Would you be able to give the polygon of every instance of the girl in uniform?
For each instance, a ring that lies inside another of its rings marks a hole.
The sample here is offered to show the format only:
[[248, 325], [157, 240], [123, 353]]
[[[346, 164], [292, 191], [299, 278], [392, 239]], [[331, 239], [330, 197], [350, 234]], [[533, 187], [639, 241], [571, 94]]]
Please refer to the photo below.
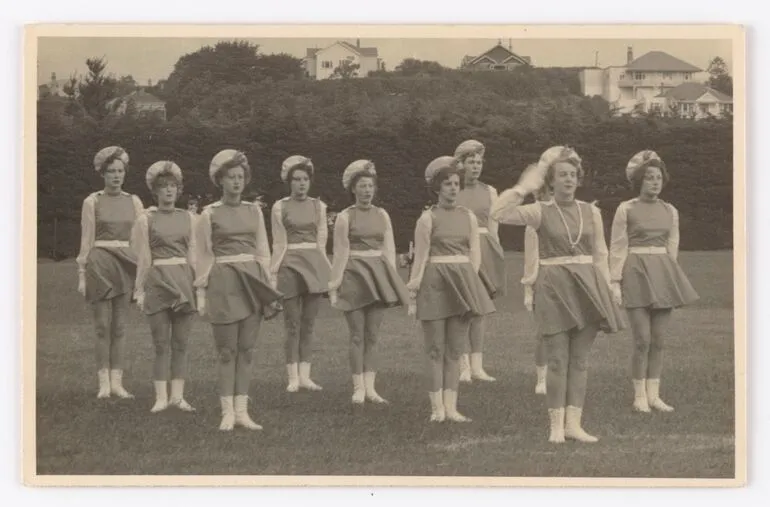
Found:
[[269, 244], [261, 207], [240, 199], [245, 187], [251, 181], [251, 170], [246, 157], [242, 152], [227, 148], [219, 153], [211, 160], [209, 175], [213, 183], [222, 189], [223, 198], [205, 207], [198, 219], [196, 241], [196, 279], [198, 310], [211, 323], [219, 357], [219, 374], [218, 385], [222, 414], [220, 430], [231, 431], [235, 425], [254, 430], [263, 429], [248, 415], [248, 396], [252, 372], [252, 356], [262, 321], [274, 317], [280, 310], [281, 294], [271, 286], [269, 275], [270, 259]]
[[[177, 199], [182, 190], [182, 170], [172, 161], [159, 161], [150, 166], [146, 174], [146, 182], [157, 203], [138, 218], [134, 226], [131, 243], [137, 257], [137, 272], [135, 288], [135, 298], [140, 309], [147, 315], [155, 349], [155, 359], [153, 372], [156, 401], [150, 412], [155, 413], [165, 410], [170, 405], [190, 413], [195, 410], [184, 398], [184, 385], [187, 372], [187, 347], [196, 305], [193, 286], [195, 241], [193, 213], [174, 207]], [[168, 386], [169, 379], [171, 391], [169, 400]]]
[[[534, 290], [534, 311], [539, 331], [545, 340], [548, 353], [547, 399], [550, 422], [549, 442], [560, 443], [569, 438], [584, 442], [596, 442], [597, 438], [584, 431], [581, 422], [587, 382], [587, 364], [593, 342], [600, 328], [614, 333], [623, 327], [622, 314], [610, 294], [607, 253], [600, 210], [593, 205], [574, 199], [575, 191], [584, 175], [579, 155], [569, 147], [555, 146], [543, 153], [538, 164], [525, 171], [517, 185], [501, 194], [490, 214], [502, 223], [530, 226], [537, 230], [540, 264]], [[544, 182], [553, 193], [553, 200], [522, 205], [525, 196], [541, 188]]]
[[271, 273], [277, 288], [284, 296], [284, 317], [287, 336], [285, 346], [286, 365], [288, 378], [287, 392], [297, 392], [299, 388], [317, 391], [323, 389], [310, 378], [314, 326], [322, 296], [328, 292], [331, 266], [326, 253], [328, 230], [326, 206], [320, 199], [309, 197], [308, 193], [314, 176], [314, 167], [312, 161], [304, 156], [293, 155], [282, 163], [281, 180], [289, 186], [290, 195], [276, 202], [272, 209], [271, 218], [273, 241], [273, 254]]
[[429, 396], [432, 410], [431, 421], [449, 420], [459, 422], [471, 421], [457, 410], [459, 379], [459, 358], [462, 353], [472, 318], [494, 313], [495, 307], [478, 273], [482, 261], [477, 219], [472, 211], [457, 204], [458, 196], [464, 185], [464, 176], [454, 157], [444, 156], [432, 161], [426, 168], [425, 179], [436, 204], [423, 212], [416, 225], [414, 245], [414, 262], [408, 288], [414, 301], [409, 310], [422, 324], [429, 365]]
[[388, 403], [375, 391], [375, 380], [377, 365], [375, 351], [384, 311], [387, 307], [408, 306], [409, 295], [405, 285], [396, 269], [396, 255], [392, 224], [388, 213], [383, 209], [372, 204], [376, 189], [376, 170], [374, 164], [367, 160], [359, 160], [352, 163], [345, 169], [342, 179], [343, 187], [354, 196], [355, 204], [337, 214], [334, 231], [334, 252], [330, 287], [330, 294], [333, 306], [343, 311], [350, 331], [350, 361], [353, 383], [353, 403], [360, 404], [367, 400], [376, 403]]
[[626, 175], [637, 197], [618, 205], [612, 226], [610, 256], [610, 270], [613, 292], [617, 302], [627, 309], [635, 344], [633, 353], [632, 376], [634, 391], [633, 409], [649, 413], [651, 408], [666, 412], [674, 411], [673, 407], [662, 401], [659, 395], [664, 334], [673, 309], [695, 302], [699, 298], [677, 261], [679, 245], [679, 216], [676, 208], [658, 197], [669, 178], [665, 164], [653, 150], [643, 150], [630, 159], [626, 169]]
[[[489, 216], [490, 208], [498, 196], [497, 191], [491, 186], [479, 181], [482, 170], [485, 148], [483, 144], [474, 140], [466, 140], [455, 149], [455, 156], [465, 176], [464, 186], [458, 197], [457, 204], [474, 212], [479, 225], [481, 257], [479, 275], [492, 299], [504, 294], [506, 278], [504, 254], [498, 237], [498, 223]], [[469, 328], [470, 356], [466, 353], [461, 356], [460, 367], [460, 381], [471, 382], [472, 378], [490, 382], [496, 380], [486, 373], [483, 367], [483, 346], [485, 331], [485, 316], [476, 316], [471, 319]]]
[[79, 277], [78, 290], [92, 306], [96, 333], [96, 357], [99, 383], [98, 398], [108, 398], [112, 394], [122, 398], [134, 398], [122, 385], [123, 364], [125, 315], [131, 299], [136, 271], [136, 258], [130, 247], [130, 235], [135, 220], [145, 209], [138, 197], [122, 191], [129, 160], [128, 154], [119, 146], [110, 146], [99, 151], [94, 158], [95, 171], [104, 179], [104, 189], [90, 194], [83, 202], [81, 218], [81, 245], [77, 261]]

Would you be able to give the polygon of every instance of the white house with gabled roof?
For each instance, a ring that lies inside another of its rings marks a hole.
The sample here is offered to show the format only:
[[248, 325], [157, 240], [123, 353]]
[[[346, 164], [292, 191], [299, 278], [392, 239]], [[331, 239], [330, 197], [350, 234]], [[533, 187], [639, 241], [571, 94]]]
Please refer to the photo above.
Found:
[[382, 64], [376, 47], [361, 47], [359, 38], [355, 45], [342, 41], [338, 41], [324, 48], [308, 48], [303, 62], [307, 76], [314, 79], [327, 79], [331, 77], [335, 69], [345, 62], [361, 66], [353, 77], [366, 77], [370, 72], [380, 70]]

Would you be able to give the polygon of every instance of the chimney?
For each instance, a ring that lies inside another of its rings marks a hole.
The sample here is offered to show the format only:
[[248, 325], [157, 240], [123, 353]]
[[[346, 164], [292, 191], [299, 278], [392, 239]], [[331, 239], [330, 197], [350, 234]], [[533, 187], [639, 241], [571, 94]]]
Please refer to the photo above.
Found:
[[148, 87], [152, 87], [152, 80], [150, 79], [148, 79]]
[[509, 38], [508, 49], [510, 51], [512, 51], [512, 40], [513, 39]]
[[357, 39], [356, 43], [356, 47], [359, 48], [360, 48], [360, 39], [361, 38]]
[[627, 64], [629, 64], [634, 60], [633, 55], [633, 50], [632, 46], [628, 46], [627, 49]]
[[56, 82], [56, 74], [57, 73], [53, 72], [51, 74], [51, 80], [52, 82]]

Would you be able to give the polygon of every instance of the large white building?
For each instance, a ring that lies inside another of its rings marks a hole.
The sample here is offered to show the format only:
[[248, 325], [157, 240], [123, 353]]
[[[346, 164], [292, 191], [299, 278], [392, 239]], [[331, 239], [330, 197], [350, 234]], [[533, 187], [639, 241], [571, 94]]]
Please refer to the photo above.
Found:
[[352, 77], [367, 77], [369, 72], [380, 70], [381, 66], [381, 60], [378, 55], [378, 49], [374, 47], [360, 47], [360, 38], [355, 45], [340, 40], [325, 48], [308, 48], [306, 56], [303, 61], [307, 77], [317, 79], [329, 79], [334, 73], [334, 69], [347, 63], [356, 64], [360, 66]]
[[661, 51], [651, 51], [634, 60], [633, 51], [629, 46], [626, 65], [584, 69], [580, 74], [582, 94], [589, 96], [600, 96], [609, 102], [619, 113], [648, 112], [655, 107], [660, 107], [660, 97], [683, 84], [690, 83], [702, 83], [708, 80], [708, 74], [701, 69], [693, 65]]

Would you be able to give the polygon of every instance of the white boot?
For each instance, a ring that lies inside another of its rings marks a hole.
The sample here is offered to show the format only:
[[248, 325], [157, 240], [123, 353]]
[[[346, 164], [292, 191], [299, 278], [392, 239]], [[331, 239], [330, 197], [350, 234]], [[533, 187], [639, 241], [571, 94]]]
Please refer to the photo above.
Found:
[[550, 424], [550, 429], [549, 442], [554, 443], [565, 443], [565, 411], [563, 407], [556, 409], [548, 409]]
[[645, 379], [633, 379], [634, 395], [633, 409], [639, 412], [643, 412], [647, 413], [651, 411], [648, 402]]
[[443, 394], [443, 400], [447, 419], [456, 422], [470, 422], [471, 419], [459, 413], [457, 409], [457, 404], [458, 392], [453, 390], [444, 389]]
[[598, 441], [598, 438], [586, 433], [582, 428], [581, 424], [582, 412], [582, 407], [566, 406], [565, 429], [565, 437], [586, 443], [593, 443]]
[[365, 394], [364, 374], [353, 374], [352, 377], [354, 389], [352, 400], [353, 404], [364, 404], [366, 392]]
[[114, 369], [110, 371], [110, 375], [111, 393], [116, 395], [121, 398], [126, 399], [133, 399], [134, 395], [125, 390], [122, 383], [123, 370]]
[[168, 400], [167, 381], [154, 381], [154, 385], [156, 397], [155, 405], [151, 409], [151, 413], [157, 413], [162, 411], [168, 408]]
[[483, 354], [479, 352], [480, 353], [471, 353], [470, 358], [471, 372], [472, 378], [484, 381], [491, 382], [497, 381], [496, 379], [487, 374], [484, 370], [482, 365], [483, 361]]
[[446, 416], [445, 409], [443, 401], [443, 397], [442, 390], [434, 392], [429, 392], [429, 396], [431, 404], [431, 414], [430, 421], [435, 422], [443, 422]]
[[181, 410], [187, 412], [194, 412], [195, 408], [190, 405], [183, 397], [185, 379], [171, 379], [171, 394], [169, 404], [175, 406]]
[[389, 402], [383, 398], [376, 392], [375, 388], [375, 384], [376, 372], [372, 371], [364, 372], [364, 383], [365, 387], [366, 399], [374, 403], [379, 404], [386, 404]]
[[469, 354], [462, 354], [459, 361], [460, 367], [460, 382], [464, 382], [468, 383], [472, 382], [471, 370], [469, 360]]
[[535, 391], [536, 394], [545, 395], [547, 392], [546, 384], [547, 374], [547, 366], [536, 366], [537, 381]]
[[299, 389], [299, 382], [298, 363], [292, 363], [286, 365], [288, 380], [288, 384], [286, 390], [289, 392], [297, 392]]
[[231, 396], [220, 397], [222, 415], [222, 419], [219, 428], [222, 431], [232, 431], [235, 423], [234, 406], [234, 397]]
[[648, 403], [650, 407], [663, 412], [670, 412], [674, 411], [674, 408], [665, 403], [661, 400], [659, 395], [660, 379], [647, 379], [646, 384]]
[[107, 368], [98, 370], [99, 390], [97, 396], [98, 400], [99, 399], [109, 398], [111, 393], [109, 369], [105, 369]]
[[263, 430], [262, 426], [254, 422], [250, 417], [248, 413], [248, 395], [236, 395], [234, 398], [235, 426], [236, 425], [252, 430]]
[[313, 391], [318, 391], [322, 390], [322, 387], [313, 382], [310, 378], [311, 363], [307, 362], [301, 362], [299, 365], [299, 387]]

